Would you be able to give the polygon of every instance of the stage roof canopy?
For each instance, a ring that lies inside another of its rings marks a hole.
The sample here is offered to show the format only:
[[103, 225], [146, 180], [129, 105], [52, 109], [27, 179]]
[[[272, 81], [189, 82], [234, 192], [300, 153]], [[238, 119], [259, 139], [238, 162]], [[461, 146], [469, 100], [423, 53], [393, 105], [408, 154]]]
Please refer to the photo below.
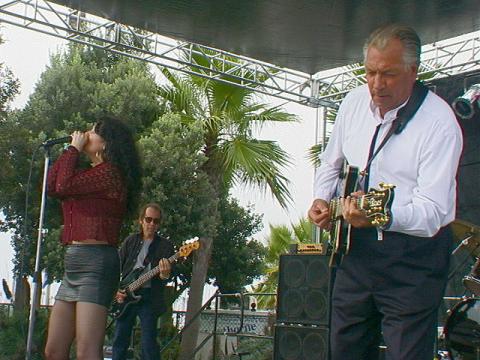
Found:
[[425, 44], [471, 32], [480, 30], [480, 5], [478, 0], [284, 0], [53, 0], [53, 2], [125, 24], [173, 38], [209, 46], [310, 74], [362, 60], [362, 42], [372, 30], [382, 24], [390, 22], [399, 22], [415, 27]]

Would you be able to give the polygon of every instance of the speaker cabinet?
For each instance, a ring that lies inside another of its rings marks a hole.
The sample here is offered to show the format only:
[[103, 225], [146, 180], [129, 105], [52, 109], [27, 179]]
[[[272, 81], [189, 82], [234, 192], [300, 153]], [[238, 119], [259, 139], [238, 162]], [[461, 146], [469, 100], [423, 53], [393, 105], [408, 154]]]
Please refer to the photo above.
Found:
[[275, 325], [274, 348], [274, 360], [327, 360], [329, 356], [328, 351], [329, 336], [327, 327], [302, 326], [298, 325]]
[[319, 325], [328, 326], [329, 322], [329, 294], [331, 282], [330, 269], [328, 265], [328, 257], [323, 255], [304, 254], [300, 255], [283, 255], [280, 257], [279, 274], [279, 283], [277, 297], [277, 323], [283, 323], [298, 324]]

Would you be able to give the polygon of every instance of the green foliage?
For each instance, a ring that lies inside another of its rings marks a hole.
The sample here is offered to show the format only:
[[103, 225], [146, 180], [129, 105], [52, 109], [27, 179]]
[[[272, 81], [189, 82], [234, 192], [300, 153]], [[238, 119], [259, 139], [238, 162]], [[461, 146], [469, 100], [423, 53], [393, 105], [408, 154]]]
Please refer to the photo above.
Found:
[[[26, 347], [26, 342], [28, 330], [28, 312], [24, 313], [21, 312], [9, 314], [7, 306], [0, 309], [0, 360], [21, 360], [25, 359]], [[32, 346], [32, 360], [40, 360], [42, 357], [46, 332], [48, 313], [46, 309], [41, 309], [37, 316], [33, 337]]]
[[[242, 338], [240, 337], [238, 341], [238, 346], [235, 348], [235, 352], [240, 353], [246, 353], [242, 357], [243, 360], [271, 360], [273, 356], [273, 340], [266, 338]], [[232, 354], [224, 355], [220, 359], [227, 360], [234, 360], [238, 359], [238, 355]]]
[[[86, 129], [92, 125], [98, 115], [107, 112], [125, 119], [135, 131], [145, 168], [145, 180], [142, 201], [158, 201], [166, 211], [162, 230], [176, 245], [193, 236], [217, 238], [219, 242], [211, 276], [226, 291], [237, 291], [254, 280], [262, 268], [263, 246], [250, 238], [259, 228], [260, 218], [249, 209], [242, 209], [235, 201], [227, 200], [228, 189], [237, 181], [245, 181], [270, 187], [276, 191], [279, 199], [284, 202], [290, 196], [285, 192], [287, 182], [278, 169], [288, 163], [286, 155], [274, 142], [254, 140], [252, 130], [267, 121], [291, 121], [295, 116], [253, 101], [253, 92], [239, 88], [191, 79], [184, 80], [187, 86], [182, 92], [172, 86], [172, 100], [179, 94], [184, 95], [181, 108], [168, 101], [162, 104], [153, 76], [144, 63], [127, 59], [93, 48], [71, 45], [66, 52], [52, 56], [51, 63], [42, 75], [25, 108], [8, 114], [0, 123], [0, 155], [2, 162], [0, 206], [6, 218], [3, 230], [13, 230], [12, 244], [15, 251], [15, 273], [32, 274], [34, 264], [44, 156], [37, 146], [46, 139], [65, 136], [77, 129]], [[60, 279], [63, 273], [63, 259], [64, 249], [59, 242], [62, 220], [58, 200], [48, 198], [44, 228], [47, 230], [42, 249], [41, 268], [48, 272], [48, 282]], [[177, 267], [182, 286], [188, 286], [191, 269], [188, 262]], [[30, 189], [27, 188], [30, 160], [34, 152], [36, 156], [33, 161]], [[123, 235], [136, 228], [133, 219], [123, 228]], [[231, 279], [220, 269], [235, 265]], [[51, 154], [52, 162], [61, 153], [61, 147], [54, 147]], [[167, 113], [163, 115], [167, 103], [177, 114]], [[25, 213], [25, 197], [29, 189], [29, 206]], [[222, 254], [222, 246], [230, 247]], [[230, 258], [223, 254], [229, 251]]]
[[[270, 233], [267, 240], [268, 244], [267, 246], [266, 265], [265, 277], [262, 282], [257, 285], [253, 292], [264, 293], [275, 293], [277, 289], [279, 270], [279, 261], [280, 255], [288, 253], [290, 246], [296, 243], [313, 243], [313, 225], [306, 219], [300, 219], [298, 224], [292, 224], [291, 229], [285, 225], [274, 226], [270, 225]], [[259, 309], [265, 308], [270, 309], [275, 308], [275, 298], [271, 296], [259, 296], [257, 305]]]
[[[194, 124], [202, 128], [202, 145], [199, 149], [206, 158], [201, 170], [206, 174], [212, 190], [211, 196], [215, 201], [208, 214], [214, 231], [206, 239], [206, 250], [200, 249], [202, 260], [195, 269], [199, 279], [206, 277], [210, 256], [208, 249], [213, 248], [214, 256], [212, 263], [215, 268], [210, 274], [215, 276], [217, 283], [225, 292], [240, 289], [255, 278], [254, 272], [258, 270], [263, 248], [256, 242], [243, 240], [245, 247], [241, 250], [235, 252], [235, 247], [230, 245], [230, 255], [218, 254], [224, 244], [234, 245], [238, 240], [233, 237], [226, 228], [222, 229], [222, 212], [227, 209], [221, 205], [228, 196], [229, 190], [237, 183], [256, 186], [264, 191], [268, 188], [283, 207], [291, 198], [288, 189], [288, 182], [281, 169], [289, 164], [288, 156], [275, 142], [255, 139], [254, 130], [261, 128], [266, 122], [282, 122], [295, 121], [296, 117], [277, 107], [271, 107], [258, 101], [253, 90], [194, 76], [179, 76], [164, 68], [163, 73], [170, 83], [159, 88], [159, 95], [165, 100], [167, 108], [180, 116], [181, 122], [187, 126]], [[207, 67], [211, 67], [229, 71], [234, 75], [236, 70], [230, 65], [218, 62], [202, 55], [194, 55], [192, 61]], [[193, 284], [190, 296], [202, 298], [203, 284]], [[243, 265], [242, 271], [234, 271], [231, 278], [226, 276], [225, 266], [233, 270], [234, 264], [239, 266]], [[216, 246], [211, 247], [212, 242], [219, 242], [219, 251]], [[197, 311], [189, 306], [189, 312]], [[242, 70], [242, 75], [250, 75]], [[253, 261], [246, 256], [253, 257]]]
[[218, 227], [218, 234], [214, 239], [215, 245], [212, 255], [212, 262], [209, 270], [210, 278], [214, 280], [214, 284], [220, 289], [221, 293], [233, 293], [240, 292], [247, 285], [251, 284], [258, 276], [264, 272], [264, 259], [266, 251], [264, 246], [259, 242], [250, 237], [261, 229], [261, 216], [254, 214], [251, 208], [243, 208], [239, 206], [237, 201], [233, 199], [223, 199], [220, 203], [220, 223]]
[[[0, 63], [0, 121], [2, 121], [6, 116], [9, 109], [9, 104], [18, 93], [19, 91], [19, 84], [18, 79], [16, 79], [10, 69], [6, 68], [3, 63]], [[0, 45], [4, 42], [0, 36], [0, 38]]]
[[[9, 106], [14, 97], [18, 94], [19, 88], [19, 83], [10, 70], [0, 63], [0, 164], [2, 164], [2, 170], [0, 173], [0, 185], [3, 185], [4, 181], [14, 170], [15, 165], [10, 162], [12, 156], [16, 149], [9, 148], [11, 137], [16, 135], [16, 124], [7, 122], [7, 118], [11, 113]], [[2, 187], [2, 192], [10, 189]], [[0, 38], [0, 45], [4, 42], [0, 36]], [[5, 230], [5, 227], [0, 227], [0, 230]]]
[[202, 129], [195, 123], [184, 125], [180, 120], [180, 116], [172, 113], [167, 113], [154, 122], [148, 132], [140, 139], [139, 144], [143, 157], [145, 173], [144, 182], [144, 201], [158, 201], [164, 209], [164, 219], [162, 225], [162, 231], [169, 235], [174, 242], [178, 243], [194, 236], [199, 236], [212, 231], [211, 226], [204, 217], [209, 208], [215, 205], [215, 201], [211, 197], [212, 191], [206, 175], [198, 170], [207, 160], [201, 152], [202, 144]]
[[157, 118], [161, 111], [155, 94], [156, 86], [153, 75], [149, 71], [145, 63], [120, 57], [114, 59], [106, 52], [96, 49], [74, 46], [70, 51], [63, 54], [54, 55], [51, 60], [51, 64], [41, 76], [40, 80], [25, 109], [30, 121], [34, 122], [38, 131], [42, 131], [49, 136], [61, 136], [79, 128], [93, 123], [99, 114], [109, 113], [127, 120], [130, 126], [137, 132], [141, 132]]
[[[271, 107], [258, 101], [253, 90], [217, 81], [209, 80], [199, 76], [178, 76], [163, 68], [163, 73], [170, 83], [159, 88], [159, 95], [165, 99], [167, 108], [180, 115], [181, 121], [185, 124], [198, 123], [203, 131], [203, 145], [200, 149], [206, 158], [201, 170], [207, 175], [212, 191], [213, 198], [217, 203], [227, 198], [230, 190], [236, 183], [254, 186], [264, 191], [268, 189], [283, 208], [292, 199], [288, 189], [288, 179], [282, 174], [283, 167], [289, 164], [288, 155], [275, 142], [256, 139], [253, 135], [255, 130], [261, 128], [266, 122], [278, 122], [295, 121], [296, 117], [277, 107]], [[203, 283], [207, 277], [213, 246], [215, 240], [214, 236], [205, 236], [203, 248], [199, 250], [192, 277], [197, 280], [191, 283], [187, 320], [200, 308], [203, 294]], [[244, 68], [222, 62], [199, 53], [195, 53], [190, 60], [207, 68], [228, 72], [233, 76], [224, 75], [233, 81], [240, 70], [243, 76], [256, 76]], [[182, 357], [190, 356], [195, 346], [198, 330], [197, 326], [188, 329], [182, 340]], [[219, 208], [215, 204], [207, 215], [215, 229], [220, 222]], [[191, 71], [202, 71], [192, 66]], [[261, 77], [259, 81], [267, 81]]]
[[[28, 212], [25, 214], [25, 201], [30, 159], [40, 143], [49, 138], [64, 136], [75, 130], [88, 128], [94, 123], [97, 115], [107, 112], [128, 120], [129, 125], [139, 134], [145, 131], [158, 116], [162, 108], [158, 102], [154, 78], [144, 63], [110, 55], [106, 52], [79, 46], [71, 46], [67, 53], [54, 55], [51, 59], [51, 64], [42, 75], [25, 108], [14, 113], [9, 113], [5, 121], [0, 122], [0, 153], [3, 169], [0, 184], [2, 191], [0, 195], [0, 207], [3, 211], [6, 220], [3, 230], [9, 229], [14, 232], [12, 244], [17, 255], [15, 259], [15, 273], [31, 274], [35, 257], [35, 242], [40, 200], [40, 188], [44, 157], [41, 151], [36, 152], [31, 180]], [[58, 201], [50, 198], [47, 203], [45, 229], [49, 230], [44, 244], [48, 251], [43, 252], [42, 267], [47, 269], [50, 281], [59, 278], [63, 271], [62, 250], [58, 243], [60, 226], [62, 222]], [[54, 147], [50, 158], [55, 159], [61, 151], [61, 147]]]
[[[182, 123], [180, 115], [167, 113], [152, 124], [150, 130], [140, 139], [139, 144], [144, 157], [144, 168], [146, 175], [144, 179], [144, 201], [158, 201], [164, 209], [164, 222], [161, 230], [171, 238], [174, 243], [178, 245], [183, 241], [194, 236], [204, 236], [208, 234], [214, 237], [219, 247], [215, 247], [210, 276], [223, 291], [239, 291], [262, 272], [263, 245], [249, 238], [260, 229], [261, 218], [250, 210], [241, 208], [235, 200], [221, 200], [218, 206], [220, 214], [220, 221], [218, 225], [212, 222], [213, 217], [206, 216], [217, 204], [209, 181], [205, 174], [199, 170], [207, 160], [201, 150], [203, 143], [203, 131], [199, 122]], [[182, 282], [189, 281], [190, 268], [186, 265], [179, 265]]]
[[[163, 323], [159, 333], [159, 349], [163, 349], [179, 331], [179, 330], [172, 325], [168, 326], [163, 326]], [[179, 352], [180, 346], [180, 338], [177, 338], [173, 343], [169, 344], [168, 348], [163, 351], [161, 355], [162, 359], [178, 359]]]
[[[40, 198], [40, 186], [43, 169], [43, 154], [39, 151], [33, 164], [28, 211], [25, 215], [25, 198], [30, 158], [36, 146], [47, 138], [64, 136], [76, 129], [85, 129], [93, 123], [98, 114], [108, 112], [122, 116], [137, 133], [145, 169], [145, 181], [142, 201], [158, 201], [166, 211], [162, 231], [178, 245], [183, 241], [194, 236], [215, 236], [218, 218], [215, 214], [218, 200], [207, 175], [201, 170], [209, 159], [205, 155], [205, 136], [203, 124], [197, 121], [185, 122], [181, 115], [166, 114], [158, 116], [164, 110], [157, 97], [156, 84], [145, 64], [115, 56], [103, 51], [71, 45], [67, 53], [54, 55], [48, 68], [42, 75], [24, 110], [11, 114], [0, 125], [0, 138], [1, 156], [6, 156], [0, 184], [4, 190], [0, 195], [0, 205], [6, 216], [5, 229], [14, 230], [13, 245], [16, 254], [15, 271], [30, 274], [34, 265], [35, 244]], [[48, 281], [60, 279], [63, 273], [63, 248], [59, 242], [62, 221], [58, 200], [48, 198], [45, 227], [47, 231], [42, 254], [42, 267], [48, 271]], [[250, 236], [258, 226], [258, 222], [248, 210], [242, 228], [228, 229], [224, 226], [221, 230], [231, 238], [235, 238], [236, 245], [246, 247], [241, 263], [245, 265], [245, 275], [237, 270], [236, 279], [249, 284], [254, 276], [260, 259], [256, 254], [262, 249], [254, 242], [240, 241], [241, 235]], [[179, 274], [190, 273], [189, 265], [179, 265]], [[53, 160], [60, 154], [60, 147], [54, 147], [51, 156]], [[137, 227], [127, 225], [124, 229], [124, 235]], [[189, 276], [181, 275], [181, 280], [188, 284]], [[246, 224], [250, 220], [256, 222], [250, 226]], [[242, 213], [239, 207], [236, 211], [240, 217]], [[242, 234], [238, 235], [233, 232], [242, 230]]]
[[[165, 69], [164, 74], [171, 84], [160, 87], [159, 92], [173, 112], [181, 114], [183, 123], [199, 122], [202, 126], [204, 142], [203, 151], [207, 159], [203, 169], [207, 173], [214, 188], [219, 196], [228, 192], [233, 185], [237, 183], [252, 185], [264, 191], [268, 188], [283, 207], [292, 199], [288, 190], [288, 182], [281, 169], [289, 164], [289, 157], [274, 141], [260, 140], [253, 138], [254, 130], [261, 128], [265, 124], [271, 122], [287, 122], [296, 120], [295, 116], [284, 111], [278, 107], [271, 107], [258, 101], [253, 90], [194, 76], [178, 76]], [[204, 66], [217, 68], [226, 71], [232, 71], [232, 75], [236, 74], [233, 66], [214, 60], [202, 55], [194, 55], [192, 61]], [[255, 76], [242, 69], [242, 76]], [[193, 67], [192, 71], [201, 71]]]
[[[164, 211], [164, 218], [161, 229], [175, 244], [179, 245], [184, 241], [195, 236], [213, 235], [216, 225], [209, 214], [212, 208], [216, 208], [216, 201], [206, 175], [198, 170], [206, 160], [201, 150], [202, 146], [202, 131], [197, 123], [182, 124], [179, 115], [167, 113], [152, 124], [151, 129], [139, 140], [139, 146], [143, 153], [144, 165], [144, 187], [143, 202], [155, 201], [161, 204]], [[192, 270], [182, 269], [179, 265], [180, 273], [190, 273]], [[182, 282], [189, 282], [189, 276], [181, 278]]]

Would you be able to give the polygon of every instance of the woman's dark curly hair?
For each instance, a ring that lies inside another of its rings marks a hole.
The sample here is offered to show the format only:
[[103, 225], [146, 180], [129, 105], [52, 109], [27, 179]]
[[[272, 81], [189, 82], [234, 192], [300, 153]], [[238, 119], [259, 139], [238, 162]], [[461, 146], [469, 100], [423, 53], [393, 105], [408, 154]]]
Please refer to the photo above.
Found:
[[135, 214], [137, 209], [139, 196], [142, 188], [142, 170], [138, 153], [132, 133], [128, 126], [120, 120], [110, 115], [104, 115], [99, 118], [94, 127], [94, 131], [104, 139], [105, 143], [105, 149], [103, 155], [105, 160], [115, 165], [119, 170], [124, 178], [127, 189], [127, 215], [131, 216]]

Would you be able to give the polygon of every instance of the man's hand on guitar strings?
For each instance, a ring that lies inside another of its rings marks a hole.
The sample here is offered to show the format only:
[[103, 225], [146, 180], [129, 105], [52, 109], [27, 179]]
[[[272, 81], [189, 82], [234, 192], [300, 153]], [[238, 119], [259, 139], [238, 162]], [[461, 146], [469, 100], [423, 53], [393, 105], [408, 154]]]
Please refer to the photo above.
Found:
[[115, 296], [115, 300], [120, 304], [124, 302], [124, 301], [127, 296], [127, 295], [124, 290], [118, 290]]
[[371, 221], [369, 220], [364, 212], [358, 209], [357, 205], [357, 201], [361, 196], [365, 194], [363, 191], [358, 191], [353, 193], [345, 198], [340, 199], [342, 207], [343, 212], [342, 213], [343, 218], [351, 225], [358, 228], [367, 227], [372, 227]]
[[328, 203], [324, 200], [320, 199], [315, 199], [311, 207], [308, 212], [308, 216], [311, 222], [323, 229], [330, 229], [330, 220], [329, 207]]

